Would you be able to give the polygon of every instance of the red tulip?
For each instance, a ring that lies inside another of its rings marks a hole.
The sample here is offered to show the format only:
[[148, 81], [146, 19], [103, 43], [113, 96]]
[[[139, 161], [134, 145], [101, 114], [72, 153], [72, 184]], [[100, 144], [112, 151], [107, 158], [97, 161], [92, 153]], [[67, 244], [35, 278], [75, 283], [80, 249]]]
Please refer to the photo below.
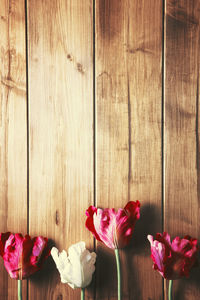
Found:
[[151, 256], [154, 263], [153, 268], [159, 272], [163, 277], [170, 280], [177, 279], [184, 276], [188, 277], [191, 269], [197, 261], [198, 246], [197, 245], [197, 239], [194, 239], [189, 236], [185, 236], [182, 240], [180, 237], [176, 237], [171, 243], [169, 234], [164, 231], [163, 235], [159, 233], [156, 234], [156, 238], [157, 239], [153, 240], [153, 236], [148, 235], [148, 239], [151, 245]]
[[87, 218], [86, 223], [86, 227], [92, 232], [96, 239], [102, 242], [110, 248], [115, 249], [122, 248], [129, 244], [132, 236], [136, 221], [140, 218], [140, 201], [133, 202], [135, 201], [129, 201], [123, 210], [120, 208], [117, 212], [113, 209], [105, 208], [107, 209], [102, 209], [91, 206], [86, 210], [86, 214]]
[[40, 236], [34, 238], [32, 239], [28, 234], [24, 237], [20, 234], [12, 234], [9, 232], [5, 233], [0, 233], [0, 254], [3, 258], [5, 267], [9, 274], [11, 278], [18, 279], [24, 279], [28, 277], [40, 269], [41, 269], [42, 265], [45, 260], [50, 254], [47, 244], [48, 239]]

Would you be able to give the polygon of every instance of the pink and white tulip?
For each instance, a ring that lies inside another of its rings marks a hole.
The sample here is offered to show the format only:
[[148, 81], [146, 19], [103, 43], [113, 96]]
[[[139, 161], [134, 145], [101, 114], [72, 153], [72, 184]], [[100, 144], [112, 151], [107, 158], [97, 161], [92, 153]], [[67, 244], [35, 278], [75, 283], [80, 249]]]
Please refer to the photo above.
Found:
[[116, 212], [114, 208], [110, 208], [102, 209], [91, 206], [86, 210], [86, 214], [87, 218], [86, 223], [86, 227], [92, 232], [96, 239], [104, 243], [108, 247], [113, 249], [117, 249], [122, 248], [128, 245], [132, 237], [136, 221], [140, 218], [140, 201], [133, 202], [135, 201], [129, 201], [123, 209], [121, 208]]

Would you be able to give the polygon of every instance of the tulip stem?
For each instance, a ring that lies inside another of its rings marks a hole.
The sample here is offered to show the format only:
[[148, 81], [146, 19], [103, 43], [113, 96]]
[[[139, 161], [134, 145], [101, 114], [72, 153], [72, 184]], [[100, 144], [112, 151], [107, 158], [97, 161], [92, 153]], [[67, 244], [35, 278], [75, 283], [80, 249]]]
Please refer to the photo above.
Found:
[[85, 300], [85, 289], [83, 288], [81, 288], [81, 300]]
[[168, 294], [168, 299], [171, 300], [172, 300], [172, 291], [173, 281], [171, 280], [169, 280]]
[[18, 280], [18, 300], [22, 300], [22, 280]]
[[117, 271], [118, 285], [118, 300], [119, 300], [123, 299], [121, 297], [121, 271], [120, 260], [119, 253], [119, 249], [116, 248], [115, 250], [115, 254], [117, 267]]

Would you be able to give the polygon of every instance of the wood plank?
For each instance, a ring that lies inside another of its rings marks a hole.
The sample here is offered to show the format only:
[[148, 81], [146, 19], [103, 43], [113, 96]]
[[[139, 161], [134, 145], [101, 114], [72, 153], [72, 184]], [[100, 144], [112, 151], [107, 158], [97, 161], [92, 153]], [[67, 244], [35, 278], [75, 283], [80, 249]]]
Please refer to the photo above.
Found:
[[[0, 71], [1, 75], [0, 88], [1, 97], [0, 98], [0, 220], [0, 232], [10, 231], [14, 233], [19, 232], [23, 234], [27, 234], [27, 136], [26, 113], [26, 61], [25, 38], [25, 29], [24, 0], [14, 1], [2, 0], [0, 7], [0, 30], [1, 34], [0, 45]], [[0, 265], [0, 271], [1, 275], [0, 286], [0, 299], [15, 299], [17, 296], [17, 281], [10, 278], [3, 265], [3, 261], [1, 258]], [[24, 282], [24, 296], [26, 295], [26, 282]]]
[[[162, 216], [161, 205], [162, 201], [161, 184], [161, 130], [162, 108], [162, 1], [158, 0], [154, 1], [126, 0], [117, 1], [111, 0], [106, 1], [96, 0], [96, 87], [97, 109], [97, 192], [97, 207], [113, 207], [117, 209], [124, 206], [129, 200], [140, 200], [142, 206], [141, 213], [141, 218], [136, 227], [132, 245], [128, 248], [121, 251], [121, 255], [123, 266], [123, 299], [162, 299], [162, 285], [161, 276], [152, 270], [152, 262], [150, 258], [150, 248], [146, 236], [162, 230], [161, 222]], [[98, 243], [98, 251], [99, 257], [97, 283], [97, 299], [117, 299], [117, 285], [115, 263], [113, 252], [105, 248], [102, 244]]]
[[[68, 248], [72, 244], [84, 239], [87, 247], [93, 247], [93, 240], [90, 234], [85, 228], [85, 211], [93, 202], [93, 41], [93, 10], [92, 1], [67, 0], [41, 1], [28, 1], [29, 79], [29, 106], [30, 162], [30, 234], [41, 234], [51, 239], [60, 250]], [[47, 267], [36, 277], [31, 280], [29, 292], [31, 299], [80, 299], [80, 290], [73, 290], [67, 285], [61, 284], [59, 276], [54, 264], [50, 259]], [[92, 299], [93, 295], [91, 290], [86, 294], [86, 299]]]
[[[199, 200], [200, 202], [199, 183], [199, 159], [200, 155], [199, 150], [199, 36], [200, 2], [195, 0], [179, 1], [166, 0], [165, 62], [165, 142], [164, 140], [165, 163], [165, 230], [169, 232], [173, 238], [178, 235], [183, 237], [188, 234], [194, 237], [198, 238], [200, 233], [199, 228]], [[198, 269], [193, 271], [189, 280], [178, 280], [174, 285], [174, 299], [200, 299], [200, 294], [199, 279], [200, 273]]]

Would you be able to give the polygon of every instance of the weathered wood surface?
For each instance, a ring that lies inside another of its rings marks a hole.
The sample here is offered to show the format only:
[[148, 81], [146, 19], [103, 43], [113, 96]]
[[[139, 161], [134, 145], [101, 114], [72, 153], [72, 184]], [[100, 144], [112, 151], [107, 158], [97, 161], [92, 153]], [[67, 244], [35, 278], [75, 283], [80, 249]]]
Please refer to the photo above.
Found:
[[[106, 1], [97, 0], [96, 5], [96, 77], [96, 101], [97, 105], [96, 114], [96, 135], [97, 139], [96, 148], [96, 168], [97, 178], [96, 185], [97, 207], [113, 207], [117, 209], [124, 206], [130, 200], [140, 200], [142, 206], [141, 211], [141, 218], [136, 227], [132, 245], [128, 248], [121, 251], [121, 257], [123, 265], [123, 299], [162, 299], [162, 284], [161, 277], [152, 270], [152, 263], [149, 257], [150, 249], [146, 237], [148, 233], [153, 234], [157, 231], [161, 231], [161, 222], [162, 216], [161, 205], [162, 201], [161, 184], [162, 180], [161, 171], [161, 129], [162, 107], [162, 1], [116, 1], [112, 0]], [[117, 281], [115, 275], [115, 261], [114, 254], [99, 243], [97, 250], [100, 258], [97, 264], [97, 299], [117, 299]]]
[[[187, 234], [199, 238], [200, 161], [199, 146], [199, 37], [200, 2], [194, 0], [178, 1], [102, 0], [14, 1], [2, 0], [0, 6], [0, 70], [1, 74], [0, 91], [0, 202], [1, 232], [12, 231], [47, 236], [50, 240], [50, 245], [55, 245], [61, 250], [83, 239], [89, 248], [93, 249], [93, 237], [85, 228], [85, 211], [91, 203], [103, 208], [112, 207], [117, 209], [124, 206], [129, 200], [141, 200], [141, 218], [136, 225], [134, 237], [130, 246], [120, 251], [123, 277], [123, 299], [151, 300], [167, 298], [167, 283], [162, 290], [162, 277], [153, 270], [147, 235], [162, 231], [162, 223], [173, 239], [176, 235], [183, 236]], [[60, 278], [53, 261], [50, 257], [43, 270], [29, 280], [28, 294], [24, 280], [24, 300], [55, 299], [80, 299], [80, 292], [60, 283]], [[86, 299], [107, 300], [117, 300], [117, 282], [114, 252], [98, 242], [96, 246], [98, 256], [96, 278], [86, 293]], [[174, 282], [174, 298], [178, 300], [197, 300], [200, 296], [199, 280], [200, 270], [193, 270], [189, 279]], [[17, 299], [17, 281], [10, 279], [0, 259], [0, 300]], [[26, 67], [28, 78], [28, 100], [26, 88]], [[26, 40], [28, 46], [26, 63]], [[27, 182], [29, 187], [27, 205]]]
[[[169, 232], [173, 238], [178, 235], [183, 237], [187, 234], [197, 238], [200, 237], [199, 225], [200, 181], [199, 160], [200, 156], [199, 149], [199, 39], [200, 1], [175, 1], [167, 0], [166, 5], [165, 44], [165, 80], [164, 84], [165, 100], [164, 110], [165, 120], [164, 135], [165, 187], [164, 224], [165, 230]], [[200, 288], [199, 281], [200, 273], [198, 269], [192, 271], [190, 279], [177, 281], [174, 285], [174, 299], [181, 300], [192, 299], [200, 299]]]
[[[28, 1], [28, 14], [29, 92], [29, 132], [30, 138], [29, 159], [30, 163], [29, 174], [30, 183], [29, 188], [29, 199], [30, 217], [29, 228], [32, 235], [41, 234], [51, 239], [60, 250], [66, 249], [72, 244], [84, 239], [87, 247], [93, 247], [93, 238], [85, 228], [85, 211], [93, 202], [93, 46], [92, 39], [93, 27], [92, 23], [93, 17], [93, 10], [92, 1], [58, 0], [60, 1]], [[31, 280], [29, 289], [30, 299], [80, 299], [80, 289], [73, 290], [67, 285], [61, 284], [59, 276], [53, 261], [38, 275]], [[86, 299], [93, 299], [91, 291], [87, 294]]]
[[[0, 220], [0, 232], [10, 231], [16, 233], [21, 231], [24, 235], [27, 231], [27, 134], [26, 111], [26, 61], [25, 38], [25, 28], [24, 1], [20, 0], [15, 2], [11, 1], [1, 0], [0, 7], [0, 72], [1, 76], [0, 87]], [[15, 299], [17, 294], [17, 282], [9, 277], [3, 265], [3, 261], [1, 258], [0, 265], [0, 272], [1, 276], [0, 283], [0, 299]], [[26, 286], [25, 284], [24, 298], [26, 294]]]

